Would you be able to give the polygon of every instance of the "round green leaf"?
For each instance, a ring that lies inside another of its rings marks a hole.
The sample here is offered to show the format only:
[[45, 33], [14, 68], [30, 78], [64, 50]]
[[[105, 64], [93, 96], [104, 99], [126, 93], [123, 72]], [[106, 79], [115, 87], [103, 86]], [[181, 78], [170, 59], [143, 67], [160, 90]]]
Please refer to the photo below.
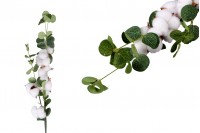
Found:
[[116, 68], [121, 69], [125, 67], [126, 63], [126, 61], [120, 53], [115, 53], [114, 58], [113, 64]]
[[123, 32], [121, 36], [124, 43], [128, 44], [129, 43], [131, 42], [126, 38], [125, 32]]
[[174, 30], [170, 33], [170, 37], [175, 40], [177, 41], [181, 41], [183, 38], [183, 33], [179, 30]]
[[52, 15], [51, 14], [47, 14], [43, 16], [43, 19], [47, 22], [51, 22], [51, 19]]
[[189, 25], [188, 28], [189, 28], [189, 32], [193, 34], [194, 36], [195, 37], [191, 40], [194, 41], [199, 38], [199, 27], [196, 25]]
[[125, 70], [125, 71], [127, 74], [131, 73], [132, 69], [131, 63], [129, 61], [128, 64]]
[[110, 56], [111, 55], [113, 51], [113, 47], [111, 43], [107, 40], [103, 40], [100, 44], [99, 47], [99, 51], [101, 55], [106, 56]]
[[48, 38], [47, 36], [47, 46], [48, 46], [52, 48], [54, 48], [55, 47], [54, 42], [55, 38], [53, 36], [49, 36]]
[[131, 48], [121, 48], [118, 52], [124, 59], [127, 63], [128, 62], [132, 60], [133, 58], [133, 56]]
[[32, 77], [27, 80], [31, 83], [36, 83], [36, 79], [33, 77]]
[[149, 32], [151, 33], [148, 33], [143, 37], [142, 42], [147, 45], [154, 49], [156, 49], [158, 46], [160, 42], [159, 36], [157, 34], [153, 33]]
[[125, 35], [132, 39], [132, 41], [134, 41], [140, 38], [141, 36], [141, 31], [139, 27], [138, 26], [134, 26], [125, 31]]
[[102, 91], [102, 92], [108, 89], [105, 85], [104, 86], [100, 80], [99, 79], [96, 83], [95, 81], [95, 86], [98, 86], [100, 91]]
[[56, 16], [52, 14], [51, 17], [51, 23], [54, 23], [56, 20]]
[[199, 10], [195, 7], [191, 5], [187, 5], [183, 7], [181, 11], [181, 16], [183, 20], [187, 22], [190, 21], [194, 20], [195, 19], [197, 15]]
[[48, 11], [44, 11], [42, 14], [43, 18], [46, 14], [47, 15], [50, 13]]
[[94, 77], [85, 77], [82, 79], [82, 83], [85, 85], [89, 85], [95, 83], [98, 79]]
[[136, 71], [141, 72], [145, 71], [148, 67], [150, 63], [150, 62], [149, 58], [145, 55], [142, 54], [140, 55], [134, 60], [133, 60], [132, 64], [132, 68]]
[[48, 36], [52, 35], [52, 31], [48, 31], [47, 33], [47, 37]]
[[154, 18], [156, 17], [156, 12], [158, 11], [153, 11], [155, 12], [152, 12], [149, 18], [149, 26], [152, 27], [153, 27], [152, 23]]
[[89, 85], [87, 88], [90, 93], [94, 94], [98, 94], [102, 92], [101, 90], [97, 88], [93, 85]]
[[38, 35], [39, 40], [40, 39], [45, 39], [43, 38], [47, 35], [43, 32], [39, 32]]

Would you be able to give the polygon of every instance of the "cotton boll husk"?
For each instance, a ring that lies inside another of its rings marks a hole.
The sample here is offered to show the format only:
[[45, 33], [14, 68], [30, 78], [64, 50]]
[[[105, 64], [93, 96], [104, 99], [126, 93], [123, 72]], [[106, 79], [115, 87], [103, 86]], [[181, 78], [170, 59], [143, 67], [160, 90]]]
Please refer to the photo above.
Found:
[[50, 64], [50, 58], [48, 57], [49, 58], [45, 58], [42, 62], [42, 66], [49, 66]]
[[162, 10], [167, 10], [172, 13], [176, 14], [177, 13], [176, 9], [177, 3], [177, 1], [171, 1], [167, 2], [162, 6], [161, 7]]
[[160, 30], [162, 34], [162, 35], [167, 33], [168, 31], [168, 24], [164, 19], [160, 18], [155, 18], [153, 21], [153, 27], [155, 27], [155, 28]]
[[38, 118], [42, 119], [46, 117], [46, 114], [43, 107], [42, 106], [38, 108], [37, 111]]
[[143, 40], [137, 40], [139, 41], [135, 41], [134, 44], [139, 54], [143, 54], [147, 55], [148, 51], [147, 50], [147, 46], [141, 41]]
[[180, 26], [181, 25], [180, 20], [178, 17], [174, 16], [173, 15], [169, 21], [168, 20], [169, 28], [172, 29], [178, 29]]
[[31, 110], [31, 112], [34, 118], [38, 118], [37, 111], [37, 107], [35, 106], [33, 106]]
[[142, 35], [145, 35], [148, 31], [149, 30], [148, 26], [144, 26], [140, 28], [141, 30]]
[[149, 34], [151, 32], [157, 34], [158, 36], [162, 36], [162, 32], [157, 28], [153, 27], [154, 28], [150, 28], [148, 31]]
[[35, 99], [38, 95], [40, 90], [39, 88], [33, 88], [35, 89], [31, 89], [27, 90], [31, 96], [33, 96]]
[[43, 60], [39, 58], [41, 57], [37, 56], [36, 58], [36, 62], [38, 66], [42, 66], [43, 64]]
[[44, 49], [40, 51], [38, 55], [40, 59], [44, 59], [48, 57], [48, 54], [46, 49]]
[[161, 38], [160, 41], [159, 46], [155, 49], [150, 48], [152, 47], [147, 46], [147, 48], [150, 53], [154, 53], [158, 52], [162, 49], [163, 45]]
[[164, 36], [164, 40], [169, 43], [170, 43], [174, 40], [170, 37], [170, 33], [174, 30], [170, 29], [172, 30], [169, 30], [168, 34]]
[[47, 91], [51, 91], [52, 85], [52, 83], [50, 79], [48, 82], [47, 80], [45, 87]]
[[171, 18], [172, 17], [172, 13], [170, 12], [168, 11], [170, 10], [160, 10], [162, 11], [158, 11], [156, 14], [156, 16], [163, 19], [168, 22]]
[[55, 49], [49, 47], [48, 46], [47, 51], [49, 54], [53, 54], [54, 50]]

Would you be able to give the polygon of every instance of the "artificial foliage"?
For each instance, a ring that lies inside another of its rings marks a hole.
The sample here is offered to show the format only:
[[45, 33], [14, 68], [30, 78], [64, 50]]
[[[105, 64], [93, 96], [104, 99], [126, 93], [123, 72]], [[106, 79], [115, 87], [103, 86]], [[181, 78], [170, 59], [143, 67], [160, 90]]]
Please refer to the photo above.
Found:
[[52, 82], [50, 77], [48, 76], [48, 72], [54, 69], [49, 65], [52, 63], [55, 44], [54, 43], [55, 39], [53, 35], [52, 31], [49, 31], [48, 28], [49, 23], [54, 23], [56, 20], [56, 16], [52, 14], [51, 14], [47, 11], [42, 12], [42, 17], [39, 22], [38, 25], [42, 25], [43, 24], [45, 28], [45, 30], [38, 33], [38, 36], [35, 43], [38, 48], [40, 49], [37, 53], [33, 54], [30, 54], [30, 48], [29, 44], [25, 44], [27, 53], [25, 57], [30, 65], [30, 67], [26, 73], [28, 76], [29, 74], [28, 82], [30, 82], [25, 85], [27, 91], [31, 96], [37, 100], [37, 105], [32, 107], [31, 112], [34, 117], [39, 121], [43, 121], [44, 123], [45, 133], [47, 133], [47, 118], [50, 114], [51, 113], [51, 109], [49, 106], [50, 102], [51, 104], [50, 94], [52, 86]]
[[[142, 72], [146, 70], [150, 64], [150, 60], [148, 56], [149, 53], [156, 53], [162, 50], [165, 50], [166, 48], [165, 42], [172, 43], [170, 52], [173, 53], [173, 57], [175, 57], [179, 51], [182, 45], [186, 44], [186, 45], [198, 39], [199, 35], [199, 27], [193, 23], [195, 18], [196, 18], [199, 11], [199, 0], [175, 0], [173, 1], [169, 1], [162, 5], [160, 9], [152, 12], [149, 17], [147, 25], [142, 27], [137, 26], [133, 26], [124, 31], [121, 36], [122, 40], [125, 44], [119, 48], [109, 35], [107, 39], [105, 39], [101, 42], [98, 49], [100, 54], [105, 57], [110, 58], [110, 63], [115, 69], [111, 72], [102, 78], [98, 78], [90, 76], [85, 77], [82, 79], [82, 83], [87, 86], [89, 92], [94, 94], [98, 94], [108, 89], [102, 82], [103, 78], [104, 79], [116, 71], [120, 69], [125, 69], [125, 73], [130, 74], [133, 70], [138, 72]], [[179, 30], [182, 25], [183, 31]]]

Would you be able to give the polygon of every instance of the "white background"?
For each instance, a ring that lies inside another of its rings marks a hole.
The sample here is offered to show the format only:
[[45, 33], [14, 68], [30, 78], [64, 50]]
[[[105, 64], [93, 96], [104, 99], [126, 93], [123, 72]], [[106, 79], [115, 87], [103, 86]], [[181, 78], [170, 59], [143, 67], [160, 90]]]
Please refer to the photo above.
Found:
[[[188, 45], [183, 45], [177, 57], [173, 59], [172, 55], [169, 51], [172, 44], [167, 44], [167, 50], [161, 52], [156, 54], [149, 54], [151, 63], [147, 71], [142, 73], [134, 72], [129, 75], [125, 74], [123, 69], [118, 71], [103, 81], [110, 89], [99, 95], [93, 95], [88, 92], [85, 86], [81, 85], [81, 79], [85, 76], [95, 76], [100, 78], [114, 69], [109, 63], [109, 59], [101, 56], [98, 52], [98, 46], [101, 40], [107, 38], [107, 35], [111, 35], [115, 43], [119, 46], [123, 45], [120, 37], [121, 32], [134, 25], [142, 26], [146, 25], [150, 13], [160, 7], [166, 0], [153, 2], [146, 0], [82, 0], [7, 0], [0, 2], [0, 11], [1, 15], [0, 24], [0, 59], [1, 63], [0, 68], [1, 79], [0, 86], [0, 133], [43, 133], [43, 123], [35, 120], [31, 115], [30, 110], [33, 105], [37, 105], [37, 101], [27, 93], [24, 86], [27, 82], [28, 77], [25, 73], [29, 66], [24, 57], [26, 53], [24, 44], [29, 42], [32, 54], [38, 52], [35, 41], [38, 33], [44, 29], [44, 25], [38, 26], [37, 24], [41, 17], [41, 13], [46, 9], [57, 16], [57, 21], [49, 26], [49, 30], [52, 30], [56, 39], [56, 44], [53, 64], [54, 70], [50, 72], [53, 83], [53, 89], [51, 94], [52, 102], [50, 105], [52, 109], [52, 113], [48, 119], [48, 133], [150, 133], [200, 133], [200, 86], [199, 82], [200, 76], [200, 40]], [[199, 16], [196, 22], [199, 22]]]

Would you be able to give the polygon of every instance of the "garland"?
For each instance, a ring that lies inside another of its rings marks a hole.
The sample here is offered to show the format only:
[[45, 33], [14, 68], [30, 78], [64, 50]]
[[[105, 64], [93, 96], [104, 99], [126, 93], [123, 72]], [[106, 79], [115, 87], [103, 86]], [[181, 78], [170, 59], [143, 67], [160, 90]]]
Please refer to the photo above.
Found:
[[[119, 69], [125, 68], [125, 72], [128, 74], [134, 70], [138, 72], [143, 72], [149, 67], [150, 61], [147, 55], [149, 53], [155, 53], [167, 48], [163, 41], [170, 43], [174, 40], [174, 42], [171, 48], [171, 53], [174, 53], [173, 57], [175, 57], [179, 51], [182, 44], [188, 44], [198, 39], [199, 35], [199, 26], [192, 24], [197, 15], [199, 11], [199, 0], [175, 0], [167, 2], [162, 6], [161, 5], [161, 10], [152, 12], [149, 18], [148, 25], [143, 27], [133, 26], [121, 34], [122, 39], [125, 44], [121, 47], [117, 47], [110, 36], [106, 39], [101, 42], [98, 49], [101, 55], [110, 58], [110, 65], [114, 66], [116, 70], [114, 70], [102, 78], [99, 79], [95, 77], [88, 76], [83, 78], [82, 81], [83, 84], [88, 86], [87, 88], [90, 93], [97, 94], [101, 93], [109, 88], [103, 84], [102, 81], [104, 79]], [[185, 31], [178, 30], [181, 24]], [[131, 48], [126, 46], [131, 45]]]
[[[27, 58], [31, 68], [25, 73], [28, 75], [32, 73], [32, 75], [28, 80], [29, 83], [25, 85], [27, 92], [34, 98], [38, 99], [38, 106], [40, 107], [34, 106], [32, 107], [31, 111], [33, 116], [39, 121], [44, 121], [45, 133], [47, 133], [47, 116], [49, 116], [51, 112], [51, 108], [47, 107], [51, 102], [51, 100], [49, 97], [50, 91], [51, 93], [52, 84], [51, 79], [48, 75], [48, 71], [53, 70], [50, 65], [52, 63], [53, 59], [52, 55], [54, 52], [54, 41], [55, 39], [52, 34], [52, 31], [48, 31], [48, 24], [50, 23], [54, 23], [56, 20], [56, 16], [52, 14], [51, 15], [48, 11], [44, 11], [38, 25], [45, 23], [45, 31], [43, 32], [39, 32], [38, 34], [38, 38], [36, 39], [37, 47], [41, 49], [38, 53], [34, 54], [30, 54], [30, 49], [28, 44], [25, 44], [27, 53], [28, 54], [24, 57]], [[35, 73], [39, 73], [37, 78]], [[36, 61], [36, 62], [33, 61], [37, 60]]]

